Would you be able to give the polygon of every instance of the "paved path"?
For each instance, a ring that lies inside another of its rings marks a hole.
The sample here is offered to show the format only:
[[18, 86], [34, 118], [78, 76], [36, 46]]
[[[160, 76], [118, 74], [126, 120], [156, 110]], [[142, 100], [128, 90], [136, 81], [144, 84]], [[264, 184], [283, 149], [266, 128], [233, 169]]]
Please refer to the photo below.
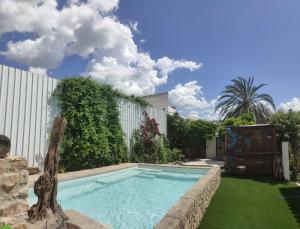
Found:
[[195, 166], [207, 166], [220, 167], [224, 166], [224, 161], [219, 161], [208, 159], [196, 159], [196, 160], [189, 162], [184, 163], [184, 165]]

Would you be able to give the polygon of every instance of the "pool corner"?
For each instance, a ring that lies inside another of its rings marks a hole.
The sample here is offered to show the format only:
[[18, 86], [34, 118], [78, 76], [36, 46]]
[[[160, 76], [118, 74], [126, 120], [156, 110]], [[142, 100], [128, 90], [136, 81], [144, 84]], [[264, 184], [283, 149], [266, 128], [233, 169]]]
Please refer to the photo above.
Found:
[[216, 167], [212, 167], [205, 176], [201, 179], [173, 206], [154, 228], [157, 229], [181, 229], [185, 228], [194, 229], [198, 227], [214, 195], [220, 184], [221, 180], [221, 169]]

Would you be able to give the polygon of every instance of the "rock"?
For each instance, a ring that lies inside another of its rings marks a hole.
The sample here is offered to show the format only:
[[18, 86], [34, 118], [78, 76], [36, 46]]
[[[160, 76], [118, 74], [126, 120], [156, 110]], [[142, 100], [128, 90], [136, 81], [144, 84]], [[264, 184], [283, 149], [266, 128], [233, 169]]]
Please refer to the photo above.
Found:
[[13, 173], [14, 174], [4, 175], [6, 176], [2, 177], [1, 182], [1, 188], [7, 193], [8, 193], [20, 182], [20, 178], [19, 174]]
[[20, 185], [22, 185], [27, 184], [28, 180], [28, 171], [27, 170], [23, 170], [19, 172], [20, 180]]
[[26, 221], [28, 217], [28, 204], [27, 200], [28, 194], [28, 190], [27, 186], [28, 180], [27, 161], [20, 157], [8, 157], [0, 160], [0, 225], [12, 225], [13, 228], [22, 229], [26, 229]]
[[29, 167], [28, 169], [29, 175], [32, 175], [40, 173], [40, 169], [37, 167]]
[[7, 157], [11, 147], [11, 143], [10, 139], [6, 136], [4, 135], [0, 135], [0, 158], [4, 158]]
[[22, 170], [27, 170], [27, 162], [24, 158], [17, 156], [10, 156], [6, 158], [0, 158], [0, 174], [4, 173], [13, 172], [19, 172]]
[[18, 224], [15, 224], [13, 227], [13, 229], [28, 229], [27, 225], [25, 224], [27, 223], [22, 223]]
[[20, 199], [27, 200], [28, 196], [28, 190], [27, 186], [26, 186], [22, 188], [15, 193], [13, 194], [13, 198], [18, 199]]
[[0, 211], [0, 217], [11, 217], [15, 215], [21, 214], [28, 211], [28, 204], [24, 203], [17, 202], [15, 203], [4, 206], [1, 206]]

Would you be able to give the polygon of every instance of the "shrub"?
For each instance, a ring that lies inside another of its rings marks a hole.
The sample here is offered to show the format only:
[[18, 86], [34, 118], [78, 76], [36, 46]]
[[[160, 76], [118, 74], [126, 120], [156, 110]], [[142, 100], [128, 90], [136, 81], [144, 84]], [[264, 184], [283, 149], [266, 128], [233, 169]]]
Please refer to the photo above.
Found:
[[127, 148], [124, 141], [124, 134], [120, 125], [119, 118], [119, 114], [116, 101], [119, 97], [120, 93], [112, 89], [111, 86], [99, 84], [90, 78], [77, 77], [73, 78], [68, 78], [61, 81], [53, 94], [58, 98], [62, 116], [67, 119], [67, 125], [62, 145], [62, 151], [60, 155], [61, 159], [60, 163], [65, 171], [93, 168], [106, 165], [114, 164], [127, 161]]
[[169, 158], [169, 162], [180, 161], [182, 158], [182, 151], [180, 149], [174, 148], [171, 150], [170, 149]]
[[168, 137], [170, 144], [170, 148], [172, 149], [176, 148], [182, 151], [185, 157], [192, 159], [198, 157], [202, 157], [205, 155], [206, 143], [206, 138], [214, 136], [217, 129], [217, 125], [213, 122], [202, 120], [196, 120], [184, 119], [180, 117], [178, 113], [175, 113], [174, 116], [168, 115]]
[[272, 124], [275, 126], [277, 135], [279, 142], [284, 141], [289, 141], [290, 145], [290, 165], [292, 172], [291, 180], [296, 180], [299, 172], [300, 172], [300, 112], [296, 112], [291, 110], [287, 112], [285, 112], [281, 111], [276, 113], [273, 117], [272, 120]]
[[248, 125], [252, 125], [256, 124], [255, 119], [255, 117], [253, 113], [248, 113], [241, 115], [235, 118], [228, 118], [226, 119], [220, 124], [218, 132], [219, 132], [219, 136], [224, 139], [225, 137], [225, 127], [230, 126], [237, 126]]
[[158, 128], [158, 124], [155, 119], [151, 119], [146, 111], [143, 112], [144, 118], [144, 119], [141, 123], [139, 129], [136, 130], [133, 135], [131, 141], [131, 161], [135, 162], [150, 163], [158, 163], [161, 159], [162, 155], [159, 155], [159, 139], [160, 133]]
[[131, 140], [131, 154], [130, 158], [132, 162], [147, 163], [166, 163], [181, 160], [182, 154], [181, 150], [175, 148], [171, 150], [170, 145], [168, 138], [164, 135], [159, 133], [158, 124], [155, 119], [150, 118], [147, 112], [144, 112], [144, 119], [141, 123], [139, 128], [133, 133]]

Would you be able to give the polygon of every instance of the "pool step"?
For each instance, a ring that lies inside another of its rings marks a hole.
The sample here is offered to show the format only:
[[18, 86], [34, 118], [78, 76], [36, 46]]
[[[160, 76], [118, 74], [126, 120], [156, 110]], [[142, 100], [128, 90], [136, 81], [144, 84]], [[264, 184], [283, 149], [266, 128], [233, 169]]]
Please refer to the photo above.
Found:
[[116, 183], [124, 180], [129, 179], [135, 176], [136, 175], [140, 174], [140, 172], [129, 172], [131, 173], [127, 173], [115, 175], [105, 176], [95, 181], [95, 183], [97, 183], [105, 185]]
[[142, 173], [138, 175], [137, 176], [137, 177], [149, 179], [154, 179], [155, 177], [155, 175], [146, 174], [142, 174]]
[[89, 184], [82, 185], [72, 189], [70, 188], [67, 189], [60, 192], [59, 194], [59, 198], [62, 199], [68, 199], [85, 194], [96, 191], [96, 190], [100, 190], [105, 188], [106, 186], [102, 184], [93, 183], [89, 183]]
[[157, 178], [166, 179], [178, 180], [185, 181], [196, 181], [200, 178], [199, 176], [197, 177], [184, 176], [184, 175], [181, 176], [177, 175], [161, 174], [157, 174], [155, 175]]

